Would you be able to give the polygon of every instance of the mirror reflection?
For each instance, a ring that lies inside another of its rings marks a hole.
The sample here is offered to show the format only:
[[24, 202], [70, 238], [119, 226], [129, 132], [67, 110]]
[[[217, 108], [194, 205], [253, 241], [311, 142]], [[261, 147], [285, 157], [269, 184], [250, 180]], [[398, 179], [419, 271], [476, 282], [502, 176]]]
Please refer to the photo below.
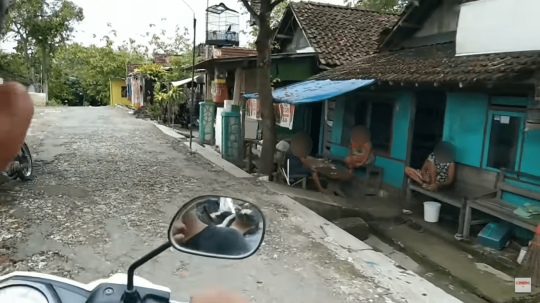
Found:
[[214, 257], [237, 258], [244, 258], [254, 253], [259, 247], [263, 239], [265, 227], [265, 222], [262, 212], [254, 205], [248, 202], [234, 198], [219, 196], [205, 196], [196, 198], [184, 205], [174, 218], [169, 229], [169, 238], [172, 244], [176, 249], [194, 254], [206, 255]]

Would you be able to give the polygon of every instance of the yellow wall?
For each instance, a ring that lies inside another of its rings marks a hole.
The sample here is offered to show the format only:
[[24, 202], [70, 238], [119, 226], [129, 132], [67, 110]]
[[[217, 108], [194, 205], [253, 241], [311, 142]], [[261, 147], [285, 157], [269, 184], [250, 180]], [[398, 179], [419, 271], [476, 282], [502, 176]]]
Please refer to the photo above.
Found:
[[113, 105], [131, 105], [131, 101], [130, 101], [126, 98], [122, 98], [121, 91], [122, 86], [126, 86], [126, 82], [123, 80], [110, 80], [110, 87], [111, 91], [110, 98], [110, 104]]

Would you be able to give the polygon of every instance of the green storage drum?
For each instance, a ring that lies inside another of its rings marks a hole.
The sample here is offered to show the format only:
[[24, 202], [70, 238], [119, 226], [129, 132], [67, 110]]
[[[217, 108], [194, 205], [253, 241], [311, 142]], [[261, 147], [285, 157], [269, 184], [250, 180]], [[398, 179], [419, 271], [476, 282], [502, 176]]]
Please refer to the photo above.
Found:
[[214, 102], [210, 100], [203, 101], [205, 102], [200, 102], [199, 125], [199, 139], [201, 143], [206, 144], [214, 144], [214, 126], [215, 110], [215, 106]]
[[240, 165], [242, 162], [242, 157], [241, 118], [239, 107], [233, 104], [232, 111], [222, 112], [222, 158], [236, 165]]

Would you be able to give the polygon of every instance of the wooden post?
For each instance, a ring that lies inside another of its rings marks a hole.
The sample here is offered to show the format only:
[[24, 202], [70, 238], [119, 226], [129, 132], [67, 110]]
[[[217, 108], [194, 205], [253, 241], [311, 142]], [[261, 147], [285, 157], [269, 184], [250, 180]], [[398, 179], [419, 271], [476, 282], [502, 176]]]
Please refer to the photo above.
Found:
[[[242, 97], [241, 114], [242, 115], [241, 120], [242, 132], [241, 136], [242, 156], [242, 160], [245, 164], [246, 163], [244, 160], [246, 151], [245, 140], [246, 126], [245, 128], [246, 115], [246, 111], [247, 99], [244, 97]], [[250, 161], [246, 164], [248, 167], [248, 173], [250, 169]], [[251, 158], [251, 150], [248, 150], [248, 157]], [[245, 165], [244, 168], [246, 168]]]
[[535, 94], [534, 99], [527, 108], [526, 125], [525, 132], [532, 130], [540, 130], [540, 70], [538, 70], [533, 74], [533, 79], [535, 87]]
[[241, 91], [241, 89], [243, 85], [244, 76], [244, 72], [241, 67], [237, 67], [235, 73], [235, 79], [233, 100], [233, 104], [236, 105], [240, 105]]

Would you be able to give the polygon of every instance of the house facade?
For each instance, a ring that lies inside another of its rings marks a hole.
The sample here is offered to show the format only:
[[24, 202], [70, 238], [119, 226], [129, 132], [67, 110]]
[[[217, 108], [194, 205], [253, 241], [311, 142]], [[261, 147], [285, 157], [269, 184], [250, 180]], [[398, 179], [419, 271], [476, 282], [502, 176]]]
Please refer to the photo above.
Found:
[[128, 94], [126, 82], [124, 78], [110, 78], [110, 106], [118, 105], [122, 105], [131, 106], [132, 104], [128, 98]]
[[[288, 7], [274, 34], [271, 73], [275, 89], [303, 81], [314, 75], [345, 64], [359, 58], [373, 54], [377, 50], [381, 31], [389, 30], [396, 20], [397, 16], [377, 13], [350, 7], [310, 2], [292, 2]], [[319, 135], [321, 124], [320, 117], [323, 111], [323, 103], [307, 103], [300, 106], [295, 106], [294, 113], [293, 126], [290, 130], [277, 126], [278, 139], [290, 136], [296, 132], [303, 131], [308, 132], [317, 146], [320, 142]], [[243, 62], [240, 66], [243, 70], [244, 80], [242, 94], [256, 93], [256, 56], [235, 59]], [[233, 67], [229, 67], [228, 78], [231, 73], [237, 79], [238, 71], [232, 72]], [[210, 75], [213, 71], [212, 68], [204, 67]], [[219, 65], [230, 60], [222, 59]], [[204, 61], [196, 67], [204, 66]], [[229, 87], [233, 87], [232, 82]]]
[[[502, 169], [508, 170], [512, 176], [504, 182], [538, 192], [540, 197], [540, 161], [537, 156], [540, 151], [540, 132], [534, 130], [525, 132], [526, 107], [534, 98], [535, 88], [531, 78], [533, 74], [540, 66], [540, 56], [536, 54], [503, 54], [455, 57], [456, 33], [461, 1], [451, 0], [428, 1], [424, 0], [407, 8], [391, 31], [387, 32], [379, 48], [379, 53], [317, 75], [312, 79], [327, 80], [374, 79], [376, 84], [366, 88], [325, 101], [325, 113], [322, 117], [324, 128], [319, 135], [331, 142], [326, 149], [321, 144], [320, 151], [340, 156], [346, 156], [351, 129], [354, 125], [363, 124], [371, 128], [373, 145], [377, 155], [375, 165], [384, 168], [383, 182], [395, 189], [401, 190], [406, 187], [405, 166], [419, 168], [437, 143], [443, 140], [452, 142], [456, 147], [457, 179], [475, 186], [494, 187], [498, 172]], [[514, 205], [539, 204], [538, 200], [503, 191], [502, 199]]]

